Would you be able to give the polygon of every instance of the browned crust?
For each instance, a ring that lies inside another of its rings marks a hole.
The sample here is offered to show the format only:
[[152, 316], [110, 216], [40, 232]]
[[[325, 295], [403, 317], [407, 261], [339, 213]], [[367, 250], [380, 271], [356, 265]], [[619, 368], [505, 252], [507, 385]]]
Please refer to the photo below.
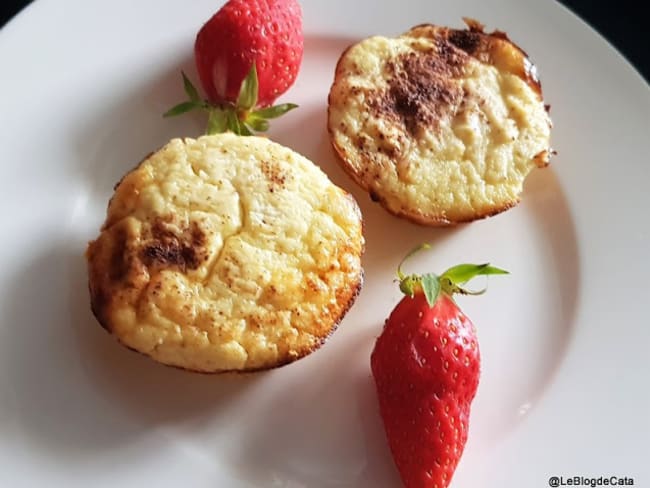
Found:
[[408, 212], [393, 209], [389, 207], [385, 199], [370, 190], [363, 180], [360, 174], [353, 170], [351, 165], [347, 163], [346, 154], [335, 144], [332, 129], [328, 126], [328, 130], [330, 137], [330, 142], [341, 164], [340, 165], [345, 172], [359, 187], [368, 192], [371, 200], [377, 203], [393, 216], [404, 219], [418, 225], [429, 227], [448, 227], [480, 220], [494, 216], [504, 212], [518, 205], [520, 199], [509, 202], [500, 207], [484, 213], [475, 213], [471, 217], [464, 219], [457, 219], [452, 221], [437, 215], [427, 215], [422, 213]]
[[[436, 35], [440, 36], [469, 55], [482, 62], [499, 66], [518, 76], [530, 86], [542, 99], [542, 88], [541, 83], [537, 75], [535, 66], [526, 51], [510, 39], [504, 31], [496, 30], [490, 33], [485, 32], [483, 24], [472, 18], [462, 17], [468, 28], [466, 29], [456, 29], [428, 24], [420, 24], [409, 30], [406, 35], [429, 37]], [[509, 51], [512, 47], [520, 54], [516, 57], [503, 56], [504, 51]], [[507, 59], [505, 66], [500, 60]]]
[[342, 308], [338, 316], [334, 321], [327, 334], [321, 338], [312, 348], [303, 348], [294, 355], [282, 358], [276, 362], [263, 367], [255, 368], [229, 369], [209, 371], [186, 368], [178, 365], [173, 365], [157, 361], [148, 354], [131, 347], [123, 342], [118, 335], [114, 334], [110, 327], [104, 321], [95, 311], [92, 299], [91, 300], [91, 310], [101, 326], [105, 330], [120, 344], [126, 348], [134, 352], [153, 360], [162, 365], [171, 368], [199, 374], [212, 375], [258, 373], [273, 370], [292, 363], [303, 358], [319, 349], [325, 344], [338, 328], [341, 322], [355, 303], [363, 287], [364, 279], [364, 271], [361, 267], [359, 277], [355, 286], [351, 287], [351, 292], [346, 303]]
[[[357, 298], [363, 286], [364, 269], [359, 265], [357, 277], [344, 288], [337, 291], [336, 308], [325, 318], [332, 321], [330, 325], [321, 329], [324, 333], [312, 346], [290, 351], [264, 367], [207, 371], [191, 369], [158, 361], [149, 354], [131, 347], [124, 343], [114, 330], [109, 312], [115, 299], [120, 295], [123, 299], [125, 295], [136, 301], [148, 284], [151, 273], [155, 273], [157, 268], [173, 268], [183, 273], [196, 268], [208, 257], [203, 248], [205, 236], [196, 222], [190, 222], [190, 227], [181, 233], [171, 231], [165, 225], [173, 220], [173, 216], [153, 220], [150, 231], [150, 238], [134, 244], [133, 236], [129, 235], [130, 228], [122, 221], [115, 223], [109, 227], [105, 224], [101, 231], [113, 233], [113, 239], [98, 239], [88, 243], [85, 255], [88, 266], [88, 286], [90, 297], [91, 310], [100, 325], [122, 345], [167, 366], [198, 373], [213, 374], [257, 372], [277, 368], [302, 358], [321, 347], [334, 332]], [[366, 249], [363, 237], [363, 218], [355, 198], [347, 191], [343, 195], [353, 204], [361, 226], [359, 259]], [[116, 189], [125, 181], [128, 175], [137, 170], [147, 157], [115, 185]], [[269, 181], [274, 184], [281, 184], [280, 175], [273, 173]]]
[[[416, 25], [408, 31], [406, 35], [427, 37], [440, 36], [469, 55], [484, 63], [494, 64], [495, 59], [500, 59], [497, 50], [513, 48], [519, 53], [518, 62], [504, 67], [521, 78], [538, 94], [540, 100], [543, 100], [541, 83], [537, 76], [535, 67], [530, 61], [528, 54], [520, 47], [510, 40], [506, 33], [498, 30], [488, 33], [484, 32], [484, 25], [474, 19], [463, 17], [468, 29], [455, 29], [427, 24]], [[518, 205], [520, 198], [512, 201], [502, 202], [501, 206], [494, 207], [485, 212], [477, 212], [465, 218], [450, 220], [440, 215], [430, 215], [419, 212], [413, 212], [390, 208], [385, 199], [373, 192], [364, 180], [363, 175], [355, 171], [345, 150], [337, 145], [335, 138], [335, 128], [328, 122], [327, 127], [330, 141], [342, 169], [356, 184], [369, 193], [372, 200], [378, 203], [391, 214], [419, 225], [430, 227], [443, 227], [472, 222], [500, 214]], [[548, 166], [550, 157], [553, 152], [549, 149], [534, 156], [534, 161], [538, 167]], [[352, 44], [343, 51], [336, 64], [334, 82], [338, 79], [343, 68], [341, 66], [348, 53], [356, 44]], [[331, 116], [333, 90], [329, 91], [328, 98], [328, 121]], [[551, 106], [545, 105], [547, 112]], [[434, 119], [428, 123], [435, 123]]]

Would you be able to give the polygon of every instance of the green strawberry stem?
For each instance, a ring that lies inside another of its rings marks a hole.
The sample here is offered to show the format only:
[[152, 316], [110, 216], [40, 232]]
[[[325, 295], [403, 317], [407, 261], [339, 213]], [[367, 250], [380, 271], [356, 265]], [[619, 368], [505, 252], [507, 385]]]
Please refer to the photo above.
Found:
[[240, 135], [252, 136], [254, 132], [266, 132], [270, 125], [268, 120], [279, 117], [298, 106], [292, 103], [288, 103], [262, 108], [257, 108], [259, 88], [259, 82], [255, 63], [253, 63], [240, 88], [239, 94], [236, 103], [226, 102], [215, 105], [205, 99], [201, 99], [197, 90], [183, 71], [182, 74], [184, 90], [189, 99], [176, 105], [163, 114], [163, 118], [180, 115], [196, 109], [206, 111], [208, 115], [206, 134], [215, 134], [230, 131]]
[[397, 273], [400, 291], [411, 298], [420, 290], [424, 293], [428, 304], [432, 307], [441, 293], [451, 297], [455, 294], [472, 295], [479, 295], [485, 292], [486, 288], [476, 291], [467, 290], [461, 286], [475, 277], [481, 275], [509, 274], [509, 272], [492, 266], [488, 263], [480, 264], [462, 264], [451, 267], [440, 275], [433, 273], [421, 274], [405, 274], [402, 270], [403, 263], [417, 253], [425, 249], [430, 249], [430, 245], [425, 243], [414, 248], [404, 257], [398, 266]]

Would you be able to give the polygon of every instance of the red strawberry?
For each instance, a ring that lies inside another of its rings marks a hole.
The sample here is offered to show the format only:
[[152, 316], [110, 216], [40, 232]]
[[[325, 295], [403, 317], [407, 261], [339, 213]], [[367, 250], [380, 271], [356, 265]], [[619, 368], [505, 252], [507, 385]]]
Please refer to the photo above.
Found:
[[278, 117], [297, 106], [291, 103], [269, 106], [294, 83], [303, 55], [302, 15], [300, 6], [296, 0], [229, 0], [201, 29], [197, 35], [195, 45], [195, 61], [202, 84], [209, 100], [202, 100], [198, 92], [183, 72], [184, 89], [189, 99], [167, 110], [164, 116], [175, 116], [195, 109], [206, 110], [208, 114], [207, 134], [219, 133], [229, 130], [237, 134], [250, 135], [255, 131], [267, 131], [269, 126], [268, 120]]
[[471, 403], [478, 387], [480, 372], [480, 353], [474, 326], [458, 307], [451, 296], [455, 293], [474, 294], [483, 292], [469, 292], [458, 286], [478, 275], [503, 274], [507, 272], [491, 266], [466, 264], [452, 267], [439, 276], [432, 274], [406, 276], [401, 272], [401, 263], [397, 270], [401, 289], [406, 295], [393, 310], [376, 342], [371, 358], [371, 365], [378, 395], [380, 410], [391, 452], [406, 488], [443, 488], [449, 485], [464, 449], [467, 438]]
[[258, 99], [260, 107], [268, 106], [294, 83], [301, 63], [303, 52], [302, 12], [297, 0], [229, 0], [199, 31], [195, 44], [195, 61], [202, 85], [212, 103], [236, 102], [242, 82], [254, 63], [256, 64], [260, 87]]

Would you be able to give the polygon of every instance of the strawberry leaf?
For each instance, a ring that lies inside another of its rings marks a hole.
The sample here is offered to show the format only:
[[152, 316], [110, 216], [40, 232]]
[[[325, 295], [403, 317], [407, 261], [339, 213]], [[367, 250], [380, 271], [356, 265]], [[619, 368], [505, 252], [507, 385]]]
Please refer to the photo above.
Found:
[[413, 297], [415, 293], [417, 285], [420, 283], [420, 278], [414, 274], [409, 276], [404, 276], [400, 278], [399, 287], [401, 292], [405, 294], [406, 296]]
[[261, 109], [253, 112], [254, 115], [264, 119], [272, 119], [277, 118], [298, 107], [298, 105], [291, 103], [287, 103]]
[[201, 101], [199, 94], [197, 90], [189, 79], [182, 70], [182, 75], [184, 87], [184, 90], [188, 97], [190, 101], [200, 103]]
[[218, 108], [214, 108], [209, 110], [208, 122], [207, 125], [206, 134], [211, 135], [225, 132], [227, 128], [228, 121], [226, 112]]
[[240, 134], [239, 120], [235, 112], [229, 109], [226, 113], [226, 130], [229, 130], [236, 134]]
[[420, 283], [426, 299], [429, 306], [433, 307], [440, 293], [441, 288], [440, 284], [440, 280], [438, 276], [432, 273], [428, 273], [423, 275]]
[[197, 89], [183, 71], [181, 71], [185, 93], [189, 99], [176, 105], [164, 113], [162, 117], [169, 117], [179, 115], [195, 109], [203, 110], [208, 113], [208, 119], [206, 133], [210, 135], [230, 131], [239, 135], [251, 136], [256, 132], [264, 132], [268, 130], [270, 125], [267, 119], [276, 118], [297, 107], [297, 105], [288, 103], [262, 109], [255, 110], [258, 100], [259, 82], [255, 62], [242, 83], [236, 104], [229, 102], [224, 102], [220, 104], [213, 104], [207, 100], [202, 100]]
[[236, 105], [238, 109], [249, 110], [255, 107], [257, 103], [259, 86], [255, 61], [253, 63], [250, 70], [242, 83]]
[[253, 135], [253, 131], [250, 126], [243, 121], [239, 121], [239, 134], [242, 135], [247, 136], [251, 136]]
[[460, 285], [479, 275], [486, 275], [509, 274], [508, 271], [486, 264], [462, 264], [449, 268], [440, 276], [433, 273], [428, 273], [423, 275], [415, 274], [406, 275], [402, 270], [404, 262], [418, 252], [424, 249], [429, 249], [430, 245], [424, 243], [414, 248], [402, 259], [397, 268], [397, 274], [400, 290], [406, 295], [412, 297], [418, 290], [422, 291], [430, 307], [433, 307], [438, 297], [442, 293], [451, 297], [455, 294], [478, 295], [484, 293], [486, 289], [474, 291], [464, 289]]
[[454, 284], [460, 284], [465, 283], [475, 277], [481, 275], [510, 274], [506, 271], [489, 265], [489, 263], [483, 264], [461, 264], [448, 269], [442, 275], [442, 277], [447, 278]]
[[226, 129], [238, 135], [250, 136], [254, 134], [244, 121], [240, 120], [235, 111], [227, 109], [225, 111], [226, 125]]
[[186, 113], [196, 108], [200, 108], [201, 106], [200, 104], [193, 101], [185, 101], [187, 102], [182, 102], [176, 105], [164, 113], [162, 117], [169, 117], [176, 116], [181, 114]]
[[403, 259], [402, 259], [397, 268], [397, 275], [400, 280], [402, 280], [406, 277], [402, 270], [402, 267], [405, 262], [415, 254], [424, 249], [429, 249], [431, 246], [427, 243], [423, 243], [410, 250]]
[[246, 119], [246, 124], [250, 126], [254, 130], [258, 132], [264, 132], [268, 130], [270, 125], [268, 121], [262, 118], [257, 118], [254, 114], [250, 114]]

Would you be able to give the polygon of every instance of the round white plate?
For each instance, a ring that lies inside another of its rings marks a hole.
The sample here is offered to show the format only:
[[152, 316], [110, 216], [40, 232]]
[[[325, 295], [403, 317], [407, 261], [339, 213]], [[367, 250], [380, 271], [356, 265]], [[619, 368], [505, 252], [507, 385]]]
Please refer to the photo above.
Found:
[[[0, 486], [130, 487], [153, 486], [268, 487], [391, 487], [400, 485], [384, 437], [369, 368], [369, 353], [387, 315], [400, 297], [392, 276], [400, 257], [416, 243], [431, 241], [435, 251], [416, 257], [411, 266], [438, 270], [461, 261], [490, 261], [513, 274], [491, 279], [487, 295], [460, 301], [478, 327], [484, 361], [482, 379], [472, 413], [469, 441], [452, 487], [545, 487], [550, 476], [630, 477], [640, 486], [650, 486], [648, 443], [650, 436], [650, 321], [648, 313], [650, 262], [650, 196], [650, 90], [640, 76], [594, 32], [558, 4], [531, 0], [453, 1], [304, 0], [305, 60], [297, 82], [284, 98], [302, 106], [274, 124], [270, 137], [305, 154], [358, 199], [366, 222], [366, 284], [357, 302], [329, 342], [312, 356], [272, 372], [241, 377], [201, 376], [160, 366], [121, 347], [96, 324], [89, 310], [83, 254], [86, 242], [97, 234], [113, 184], [142, 157], [174, 136], [197, 136], [203, 131], [201, 115], [162, 120], [161, 113], [182, 99], [181, 68], [197, 81], [192, 59], [193, 35], [221, 3], [212, 1], [132, 0], [37, 0], [0, 32], [2, 157], [0, 163]], [[337, 165], [325, 132], [326, 98], [337, 58], [349, 43], [369, 34], [397, 34], [423, 22], [460, 26], [465, 15], [507, 32], [537, 63], [554, 122], [553, 147], [559, 152], [548, 169], [535, 171], [527, 182], [521, 206], [482, 222], [445, 230], [425, 229], [391, 217], [354, 186]]]

